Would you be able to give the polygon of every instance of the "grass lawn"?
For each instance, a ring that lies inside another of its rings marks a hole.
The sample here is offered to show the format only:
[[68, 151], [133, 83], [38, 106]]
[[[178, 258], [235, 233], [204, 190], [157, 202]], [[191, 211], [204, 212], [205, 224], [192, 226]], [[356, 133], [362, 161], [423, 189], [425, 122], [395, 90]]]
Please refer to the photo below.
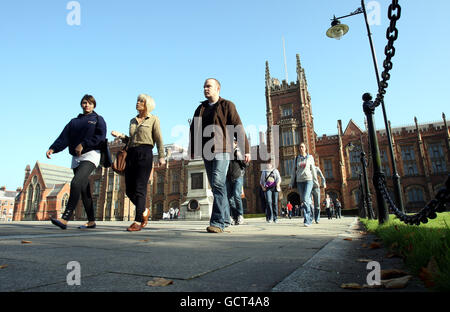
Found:
[[417, 226], [405, 224], [393, 215], [389, 215], [389, 221], [385, 224], [379, 225], [377, 220], [360, 219], [369, 232], [375, 233], [378, 237], [382, 239], [385, 247], [403, 258], [406, 266], [412, 273], [419, 276], [431, 290], [444, 291], [450, 291], [450, 212], [438, 213], [436, 219], [430, 219], [428, 223]]

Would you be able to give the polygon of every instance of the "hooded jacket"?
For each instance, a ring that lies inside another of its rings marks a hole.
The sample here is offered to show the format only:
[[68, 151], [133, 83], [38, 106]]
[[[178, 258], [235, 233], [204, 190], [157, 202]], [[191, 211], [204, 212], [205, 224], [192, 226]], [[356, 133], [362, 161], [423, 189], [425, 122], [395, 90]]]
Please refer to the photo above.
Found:
[[104, 141], [105, 141], [107, 129], [104, 119], [94, 111], [89, 114], [80, 114], [75, 118], [72, 119], [65, 127], [59, 136], [50, 147], [55, 154], [63, 150], [67, 147], [69, 147], [69, 152], [72, 156], [76, 156], [75, 148], [80, 144], [83, 146], [82, 154], [86, 153], [93, 150], [100, 150]]

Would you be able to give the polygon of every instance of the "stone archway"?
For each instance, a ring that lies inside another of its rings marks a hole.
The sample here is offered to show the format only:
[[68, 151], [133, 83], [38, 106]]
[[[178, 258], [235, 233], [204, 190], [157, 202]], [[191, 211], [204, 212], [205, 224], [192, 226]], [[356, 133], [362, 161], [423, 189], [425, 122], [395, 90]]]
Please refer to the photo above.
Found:
[[297, 205], [301, 206], [300, 205], [300, 196], [297, 192], [293, 191], [294, 192], [289, 193], [287, 197], [287, 201], [291, 203], [293, 206], [294, 208]]

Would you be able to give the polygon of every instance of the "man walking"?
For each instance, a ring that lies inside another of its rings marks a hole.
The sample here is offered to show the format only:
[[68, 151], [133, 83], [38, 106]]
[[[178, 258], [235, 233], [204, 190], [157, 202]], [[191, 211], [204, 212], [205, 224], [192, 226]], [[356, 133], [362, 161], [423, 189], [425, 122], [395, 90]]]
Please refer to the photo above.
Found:
[[230, 220], [230, 210], [226, 185], [226, 179], [230, 158], [233, 152], [233, 141], [236, 134], [238, 148], [245, 151], [244, 160], [247, 164], [250, 160], [250, 149], [241, 120], [235, 106], [232, 102], [222, 98], [219, 95], [221, 87], [220, 83], [217, 79], [209, 78], [204, 82], [204, 95], [206, 99], [196, 108], [190, 127], [190, 134], [189, 151], [191, 158], [202, 157], [214, 197], [210, 223], [206, 230], [211, 233], [221, 233]]

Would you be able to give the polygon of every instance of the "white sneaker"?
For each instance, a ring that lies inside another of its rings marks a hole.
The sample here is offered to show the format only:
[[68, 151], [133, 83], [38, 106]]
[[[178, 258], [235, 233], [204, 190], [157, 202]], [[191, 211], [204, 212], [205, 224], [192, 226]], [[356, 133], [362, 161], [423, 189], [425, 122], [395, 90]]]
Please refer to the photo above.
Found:
[[305, 227], [309, 227], [311, 225], [307, 224], [304, 224]]
[[236, 220], [236, 225], [240, 225], [244, 224], [244, 217], [241, 215], [239, 215], [237, 221]]

